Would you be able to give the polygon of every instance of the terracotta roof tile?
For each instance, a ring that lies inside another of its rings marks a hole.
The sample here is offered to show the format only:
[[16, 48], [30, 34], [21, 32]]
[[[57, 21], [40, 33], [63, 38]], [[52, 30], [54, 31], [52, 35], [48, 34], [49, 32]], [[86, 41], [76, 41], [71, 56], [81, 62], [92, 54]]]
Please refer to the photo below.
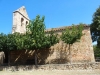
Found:
[[[66, 28], [70, 28], [71, 30], [72, 26], [63, 26], [65, 27], [53, 28], [45, 30], [45, 32], [50, 32], [51, 30], [56, 31], [65, 30]], [[85, 25], [84, 23], [84, 27], [89, 27], [89, 25]], [[77, 24], [76, 26], [78, 26]]]

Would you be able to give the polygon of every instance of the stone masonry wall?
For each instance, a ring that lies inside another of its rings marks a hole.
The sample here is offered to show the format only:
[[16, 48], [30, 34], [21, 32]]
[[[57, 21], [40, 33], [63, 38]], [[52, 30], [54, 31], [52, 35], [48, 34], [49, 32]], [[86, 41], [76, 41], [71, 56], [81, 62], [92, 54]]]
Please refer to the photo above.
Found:
[[[95, 60], [94, 59], [94, 55], [92, 43], [90, 32], [90, 28], [89, 27], [85, 27], [83, 31], [83, 35], [84, 34], [81, 38], [80, 42], [78, 42], [74, 43], [71, 47], [71, 57], [72, 63], [88, 62], [94, 62]], [[69, 49], [68, 51], [69, 45], [66, 44], [61, 41], [55, 45], [51, 47], [51, 51], [49, 57], [47, 57], [46, 62], [47, 63], [58, 63], [59, 64], [64, 63], [68, 63], [70, 59], [69, 56]], [[60, 34], [58, 35], [61, 35], [62, 31], [60, 31], [56, 33]]]
[[[83, 31], [83, 35], [84, 34], [81, 38], [80, 42], [77, 42], [72, 45], [71, 46], [71, 57], [72, 63], [76, 63], [91, 62], [95, 62], [93, 49], [91, 37], [90, 33], [90, 29], [89, 27], [85, 27]], [[60, 42], [56, 44], [49, 49], [45, 49], [38, 51], [38, 64], [63, 64], [68, 63], [70, 59], [69, 56], [69, 49], [68, 51], [69, 46], [61, 41]], [[33, 63], [34, 63], [35, 59], [34, 61], [34, 52], [36, 51], [29, 51], [25, 50], [27, 51], [21, 50], [22, 51], [18, 50], [20, 51], [12, 51], [11, 54], [11, 63], [19, 63], [17, 62], [22, 63], [24, 64], [28, 62], [26, 61], [29, 61]], [[54, 33], [58, 33], [60, 36], [62, 32], [63, 31], [58, 31]]]

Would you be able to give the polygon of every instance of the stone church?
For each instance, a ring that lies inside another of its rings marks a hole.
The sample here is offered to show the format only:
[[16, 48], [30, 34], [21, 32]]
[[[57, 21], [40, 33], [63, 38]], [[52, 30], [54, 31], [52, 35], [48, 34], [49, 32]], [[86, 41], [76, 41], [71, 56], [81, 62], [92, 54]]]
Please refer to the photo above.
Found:
[[24, 6], [22, 6], [22, 7], [18, 9], [13, 12], [13, 22], [12, 33], [17, 32], [21, 33], [25, 33], [26, 31], [26, 26], [29, 22], [29, 18], [27, 14], [26, 10]]
[[[71, 51], [72, 59], [71, 57], [72, 63], [76, 63], [91, 62], [95, 62], [94, 56], [94, 52], [93, 49], [91, 36], [90, 31], [90, 27], [86, 25], [84, 25], [84, 28], [83, 33], [86, 34], [82, 36], [80, 42], [78, 42], [74, 43], [71, 47]], [[64, 43], [61, 40], [60, 42], [56, 44], [50, 48], [49, 49], [41, 50], [38, 52], [38, 64], [61, 64], [68, 63], [68, 59], [69, 61], [68, 56], [69, 56], [68, 51], [68, 45]], [[21, 33], [25, 33], [26, 31], [26, 26], [29, 22], [29, 18], [25, 8], [23, 5], [22, 7], [17, 10], [16, 9], [13, 13], [13, 22], [12, 33], [17, 32]], [[28, 63], [32, 64], [30, 63], [34, 63], [34, 51], [29, 50], [31, 51], [26, 50], [26, 51], [24, 50], [20, 50], [22, 51], [12, 51], [10, 55], [11, 55], [10, 62], [14, 64], [15, 63], [20, 63], [24, 64]], [[63, 31], [67, 28], [71, 28], [71, 26], [66, 27], [65, 25], [65, 27], [55, 28], [52, 29], [56, 32], [54, 33], [58, 33], [56, 34], [60, 35], [62, 34], [62, 30]], [[50, 29], [45, 31], [48, 33], [50, 32]]]

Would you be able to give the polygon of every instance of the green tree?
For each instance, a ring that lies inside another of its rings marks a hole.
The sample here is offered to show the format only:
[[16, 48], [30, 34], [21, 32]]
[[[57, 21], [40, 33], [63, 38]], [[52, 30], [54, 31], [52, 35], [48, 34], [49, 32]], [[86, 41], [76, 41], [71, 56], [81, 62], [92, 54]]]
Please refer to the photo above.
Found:
[[8, 59], [8, 63], [10, 66], [10, 60], [9, 62], [10, 58], [10, 54], [9, 56], [10, 50], [16, 49], [15, 48], [15, 44], [14, 46], [15, 42], [14, 39], [12, 35], [13, 34], [4, 35], [6, 34], [1, 33], [0, 36], [0, 50], [1, 50], [8, 53], [9, 57], [8, 56], [9, 61]]
[[63, 41], [67, 44], [69, 44], [69, 60], [70, 58], [69, 62], [71, 63], [72, 62], [71, 57], [71, 55], [70, 46], [74, 43], [80, 40], [81, 36], [83, 35], [82, 32], [83, 28], [83, 24], [81, 24], [77, 26], [73, 25], [72, 24], [72, 28], [67, 28], [66, 31], [63, 32], [61, 36], [62, 41]]
[[8, 60], [9, 58], [8, 63], [9, 66], [10, 64], [10, 51], [15, 50], [25, 50], [25, 46], [24, 48], [25, 42], [25, 38], [24, 40], [25, 36], [26, 35], [18, 33], [10, 34], [4, 35], [6, 34], [1, 33], [0, 36], [0, 50], [5, 51], [3, 52], [8, 52], [8, 57], [9, 55]]
[[14, 36], [15, 44], [17, 48], [17, 50], [26, 50], [25, 47], [25, 41], [26, 35], [25, 34], [15, 33], [12, 35]]
[[17, 46], [15, 44], [15, 40], [13, 34], [9, 34], [7, 35], [7, 39], [6, 43], [7, 49], [6, 48], [8, 55], [8, 64], [10, 67], [10, 56], [11, 58], [10, 53], [11, 50], [16, 50]]
[[10, 53], [12, 50], [24, 50], [25, 49], [24, 46], [24, 39], [22, 38], [26, 37], [22, 34], [18, 33], [14, 33], [12, 34], [8, 34], [7, 36], [7, 40], [5, 44], [7, 47], [7, 49], [6, 49], [8, 53], [9, 58], [8, 56], [9, 61], [8, 59], [8, 65], [10, 65], [10, 56], [11, 58]]
[[15, 35], [14, 37], [15, 34], [16, 33], [12, 34], [8, 34], [7, 37], [7, 43], [6, 41], [7, 46], [7, 50], [11, 51], [12, 50], [17, 50], [17, 44], [16, 46]]
[[98, 57], [100, 57], [100, 49], [97, 45], [93, 45], [94, 52], [95, 58]]
[[27, 41], [31, 44], [27, 44], [26, 47], [28, 49], [35, 50], [35, 63], [37, 66], [37, 54], [38, 50], [45, 48], [48, 48], [57, 43], [58, 41], [57, 35], [54, 34], [52, 30], [50, 33], [51, 34], [47, 34], [45, 31], [44, 17], [40, 18], [40, 16], [38, 15], [35, 17], [37, 18], [31, 21], [30, 22], [28, 26], [27, 27], [27, 31], [26, 35], [29, 40]]
[[[27, 25], [27, 30], [26, 34], [22, 34], [18, 33], [8, 34], [6, 35], [2, 33], [0, 35], [0, 50], [5, 51], [5, 50], [9, 52], [7, 53], [10, 54], [10, 53], [10, 51], [15, 50], [27, 50], [25, 49], [30, 50], [35, 50], [35, 64], [37, 64], [37, 54], [38, 50], [45, 48], [49, 48], [53, 45], [57, 43], [59, 40], [57, 37], [57, 35], [52, 31], [48, 33], [45, 32], [45, 30], [44, 17], [40, 18], [39, 14], [38, 16], [35, 17], [37, 18], [31, 21], [30, 22], [28, 26]], [[8, 63], [10, 66], [10, 62], [9, 60]], [[10, 56], [9, 54], [9, 58], [8, 58], [10, 61]]]
[[99, 8], [98, 7], [93, 16], [92, 24], [91, 22], [90, 27], [93, 43], [95, 41], [97, 41], [97, 46], [100, 47], [100, 5]]
[[4, 51], [7, 50], [20, 50], [24, 49], [24, 41], [25, 35], [19, 33], [9, 34], [6, 35], [6, 34], [1, 33], [0, 36], [0, 50]]
[[7, 49], [7, 44], [6, 46], [7, 39], [7, 35], [2, 33], [0, 35], [0, 50], [3, 51]]

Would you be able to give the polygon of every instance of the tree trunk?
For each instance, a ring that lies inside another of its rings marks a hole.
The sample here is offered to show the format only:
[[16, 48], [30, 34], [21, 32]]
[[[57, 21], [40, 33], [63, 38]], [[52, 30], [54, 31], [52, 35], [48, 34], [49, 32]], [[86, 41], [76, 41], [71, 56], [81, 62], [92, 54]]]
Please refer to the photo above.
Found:
[[10, 50], [8, 50], [8, 66], [10, 66]]
[[35, 50], [35, 64], [37, 67], [37, 50]]
[[72, 62], [72, 57], [70, 48], [71, 44], [69, 44], [69, 59], [70, 65]]

